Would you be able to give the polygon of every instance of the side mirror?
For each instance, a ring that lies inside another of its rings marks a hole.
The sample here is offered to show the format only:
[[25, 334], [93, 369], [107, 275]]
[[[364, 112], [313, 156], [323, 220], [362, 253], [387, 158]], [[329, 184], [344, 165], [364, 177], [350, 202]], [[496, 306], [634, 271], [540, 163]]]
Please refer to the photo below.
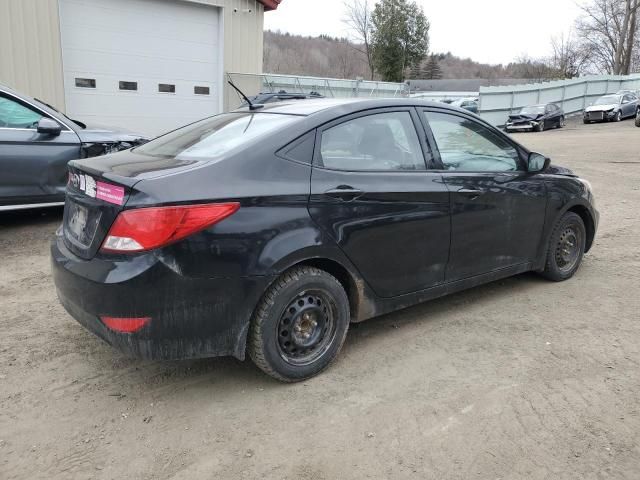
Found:
[[544, 156], [544, 155], [534, 152], [530, 152], [527, 161], [527, 170], [532, 173], [541, 172], [547, 169], [550, 164], [550, 158]]
[[56, 136], [60, 135], [62, 129], [61, 125], [57, 122], [47, 117], [42, 117], [39, 121], [37, 125], [37, 132], [40, 134]]

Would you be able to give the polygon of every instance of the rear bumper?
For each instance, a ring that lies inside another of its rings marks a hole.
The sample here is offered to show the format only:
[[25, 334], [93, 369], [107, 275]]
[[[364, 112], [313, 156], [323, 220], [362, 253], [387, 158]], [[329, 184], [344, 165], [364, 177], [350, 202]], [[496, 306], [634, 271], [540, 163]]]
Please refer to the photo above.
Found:
[[[154, 252], [133, 256], [123, 262], [96, 257], [90, 260], [80, 259], [67, 249], [60, 235], [56, 235], [51, 245], [52, 270], [58, 296], [65, 309], [82, 325], [116, 348], [133, 356], [150, 359], [180, 359], [231, 355], [244, 360], [246, 337], [251, 315], [262, 294], [273, 278], [267, 276], [194, 278], [181, 275], [179, 266], [166, 261]], [[109, 329], [100, 321], [100, 316], [125, 317], [151, 317], [151, 322], [136, 333], [120, 333]]]

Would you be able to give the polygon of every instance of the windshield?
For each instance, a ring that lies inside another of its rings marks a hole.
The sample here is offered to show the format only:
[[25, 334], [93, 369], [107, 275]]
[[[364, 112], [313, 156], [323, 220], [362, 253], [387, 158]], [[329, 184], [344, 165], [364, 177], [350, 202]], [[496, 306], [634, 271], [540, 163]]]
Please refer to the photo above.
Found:
[[196, 122], [157, 138], [134, 150], [138, 153], [167, 158], [169, 157], [184, 160], [211, 159], [218, 157], [243, 144], [277, 130], [284, 128], [291, 123], [300, 118], [299, 116], [278, 114], [260, 113], [225, 113]]
[[519, 113], [522, 114], [542, 114], [546, 111], [544, 106], [528, 106], [522, 108]]
[[603, 105], [618, 104], [620, 100], [620, 97], [616, 95], [607, 95], [605, 96], [600, 97], [595, 101], [594, 105]]

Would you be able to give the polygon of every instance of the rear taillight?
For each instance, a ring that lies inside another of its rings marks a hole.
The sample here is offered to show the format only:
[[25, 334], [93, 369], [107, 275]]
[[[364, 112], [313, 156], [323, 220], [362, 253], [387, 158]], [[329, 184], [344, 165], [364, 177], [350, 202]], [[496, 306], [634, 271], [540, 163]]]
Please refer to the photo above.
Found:
[[110, 329], [119, 333], [133, 333], [140, 330], [151, 321], [151, 317], [116, 317], [102, 316], [101, 319], [104, 325]]
[[206, 204], [143, 208], [128, 210], [119, 213], [101, 247], [101, 251], [115, 253], [138, 252], [162, 247], [175, 242], [217, 223], [236, 212], [240, 206], [238, 202], [228, 203]]

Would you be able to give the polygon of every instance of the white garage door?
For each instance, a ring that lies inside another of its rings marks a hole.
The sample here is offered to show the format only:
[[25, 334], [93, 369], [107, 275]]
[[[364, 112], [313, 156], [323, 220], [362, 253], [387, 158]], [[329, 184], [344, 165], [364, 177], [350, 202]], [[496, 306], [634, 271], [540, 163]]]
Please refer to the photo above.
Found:
[[68, 116], [93, 124], [122, 127], [144, 134], [155, 135], [221, 111], [222, 46], [219, 8], [174, 0], [60, 0], [60, 17], [66, 108]]

